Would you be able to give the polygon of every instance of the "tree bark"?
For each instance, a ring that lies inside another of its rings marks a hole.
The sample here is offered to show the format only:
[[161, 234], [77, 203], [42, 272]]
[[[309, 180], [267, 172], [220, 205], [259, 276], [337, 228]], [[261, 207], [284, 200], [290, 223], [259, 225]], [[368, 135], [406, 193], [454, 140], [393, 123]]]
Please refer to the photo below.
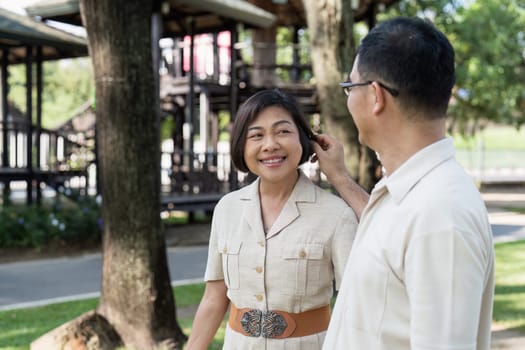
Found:
[[326, 129], [323, 131], [335, 137], [342, 142], [345, 150], [345, 162], [350, 175], [369, 192], [377, 181], [375, 169], [378, 163], [373, 153], [359, 143], [357, 130], [347, 108], [345, 96], [338, 83], [346, 80], [352, 67], [355, 51], [353, 35], [353, 15], [349, 0], [303, 0], [303, 5], [305, 10], [310, 38], [312, 63], [323, 121]]
[[30, 346], [30, 350], [42, 350], [51, 349], [60, 350], [64, 349], [79, 350], [113, 350], [123, 345], [118, 335], [106, 319], [93, 311], [89, 311], [73, 320], [58, 327], [32, 342]]
[[160, 153], [158, 99], [156, 92], [152, 58], [151, 21], [153, 10], [153, 2], [149, 0], [80, 0], [82, 19], [88, 35], [89, 49], [94, 69], [96, 94], [97, 134], [99, 150], [100, 180], [102, 184], [103, 246], [103, 264], [101, 298], [97, 311], [112, 325], [127, 347], [143, 349], [149, 349], [168, 344], [173, 348], [181, 348], [185, 337], [176, 321], [174, 301], [167, 263], [165, 241], [160, 222]]

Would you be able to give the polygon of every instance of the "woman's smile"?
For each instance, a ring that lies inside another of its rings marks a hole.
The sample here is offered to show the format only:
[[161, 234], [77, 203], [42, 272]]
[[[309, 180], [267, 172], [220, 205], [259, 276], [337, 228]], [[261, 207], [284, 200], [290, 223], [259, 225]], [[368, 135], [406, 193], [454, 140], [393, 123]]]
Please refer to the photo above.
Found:
[[269, 167], [273, 167], [281, 165], [285, 160], [287, 158], [284, 156], [272, 156], [274, 157], [270, 157], [263, 159], [261, 159], [261, 163]]

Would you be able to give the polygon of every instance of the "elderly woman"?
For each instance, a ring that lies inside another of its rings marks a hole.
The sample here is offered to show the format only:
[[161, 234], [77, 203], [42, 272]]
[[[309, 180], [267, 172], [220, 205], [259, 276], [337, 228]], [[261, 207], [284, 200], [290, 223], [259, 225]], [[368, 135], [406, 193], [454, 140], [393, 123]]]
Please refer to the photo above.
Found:
[[230, 306], [229, 316], [224, 342], [224, 349], [321, 349], [330, 316], [330, 306], [334, 285], [338, 289], [357, 226], [357, 219], [353, 211], [338, 197], [316, 186], [297, 168], [311, 157], [313, 134], [293, 99], [278, 90], [265, 90], [252, 95], [241, 107], [235, 120], [231, 137], [231, 152], [234, 166], [243, 172], [250, 172], [258, 176], [252, 184], [224, 196], [217, 205], [213, 216], [207, 266], [205, 275], [206, 287], [204, 295], [197, 311], [186, 350], [206, 349]]

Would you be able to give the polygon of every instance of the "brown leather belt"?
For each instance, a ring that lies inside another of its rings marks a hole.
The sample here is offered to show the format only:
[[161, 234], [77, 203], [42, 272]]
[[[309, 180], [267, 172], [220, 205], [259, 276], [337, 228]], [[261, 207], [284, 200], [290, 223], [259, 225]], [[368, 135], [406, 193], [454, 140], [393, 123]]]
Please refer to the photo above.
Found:
[[299, 313], [290, 313], [283, 311], [276, 310], [270, 311], [263, 311], [255, 309], [245, 308], [239, 309], [232, 302], [230, 305], [229, 324], [230, 328], [237, 332], [247, 336], [257, 337], [261, 336], [267, 338], [281, 339], [291, 337], [300, 337], [314, 334], [325, 331], [328, 327], [330, 316], [330, 306], [327, 305], [320, 308]]

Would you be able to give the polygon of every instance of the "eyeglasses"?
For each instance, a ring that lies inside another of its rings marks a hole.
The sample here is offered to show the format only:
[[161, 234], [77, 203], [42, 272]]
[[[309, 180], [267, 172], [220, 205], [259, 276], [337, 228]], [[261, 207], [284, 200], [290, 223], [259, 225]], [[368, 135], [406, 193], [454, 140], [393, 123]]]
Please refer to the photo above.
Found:
[[[370, 81], [353, 83], [349, 81], [347, 82], [343, 82], [338, 84], [342, 87], [345, 94], [347, 96], [349, 95], [352, 88], [356, 87], [369, 85], [373, 83], [374, 81]], [[399, 95], [399, 91], [393, 88], [387, 86], [380, 82], [376, 81], [375, 82], [376, 82], [383, 88], [389, 92], [394, 97]]]

